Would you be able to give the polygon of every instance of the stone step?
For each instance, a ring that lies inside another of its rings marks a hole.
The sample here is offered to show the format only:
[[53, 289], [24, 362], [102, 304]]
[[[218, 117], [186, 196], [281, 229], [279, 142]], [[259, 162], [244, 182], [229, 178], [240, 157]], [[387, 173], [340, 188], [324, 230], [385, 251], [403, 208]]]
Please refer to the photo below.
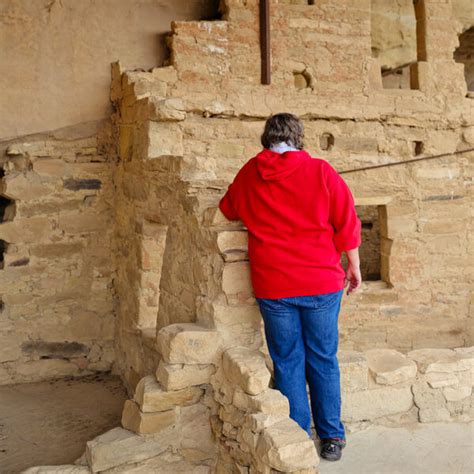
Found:
[[403, 354], [395, 350], [387, 349], [372, 349], [365, 352], [369, 369], [375, 379], [376, 383], [386, 385], [392, 385], [414, 379], [417, 373], [417, 366], [415, 362]]
[[216, 369], [214, 365], [210, 364], [196, 364], [192, 365], [186, 364], [169, 364], [160, 359], [160, 361], [156, 373], [156, 378], [162, 386], [164, 390], [171, 391], [178, 390], [203, 384], [208, 384], [210, 381], [210, 377], [214, 374]]
[[139, 462], [158, 455], [168, 449], [169, 444], [164, 441], [163, 437], [156, 437], [152, 435], [142, 436], [125, 429], [118, 427], [112, 429], [88, 442], [86, 446], [86, 458], [89, 465], [93, 472], [100, 472], [123, 464]]
[[127, 400], [124, 405], [121, 422], [124, 428], [139, 434], [148, 434], [157, 433], [173, 425], [177, 422], [179, 415], [179, 408], [177, 407], [164, 411], [160, 411], [148, 413], [141, 412], [139, 405], [132, 400]]
[[269, 384], [271, 376], [266, 364], [264, 355], [258, 351], [252, 351], [244, 347], [234, 347], [224, 352], [223, 357], [223, 369], [225, 376], [230, 382], [239, 387], [245, 392], [250, 395], [257, 395], [269, 388]]
[[177, 406], [182, 406], [191, 405], [197, 403], [205, 391], [198, 387], [192, 386], [181, 389], [168, 391], [164, 389], [160, 383], [156, 380], [155, 376], [146, 376], [139, 381], [135, 390], [134, 400], [142, 412], [147, 413], [157, 412], [170, 410]]
[[462, 371], [472, 369], [474, 366], [474, 353], [467, 350], [466, 351], [447, 349], [426, 348], [422, 349], [418, 349], [408, 352], [407, 356], [418, 364], [418, 369], [421, 373], [440, 372], [447, 372]]
[[256, 448], [256, 453], [261, 461], [279, 471], [286, 472], [293, 472], [298, 470], [315, 468], [319, 463], [319, 458], [313, 441], [301, 427], [293, 420], [289, 418], [272, 425], [262, 432], [258, 440]]

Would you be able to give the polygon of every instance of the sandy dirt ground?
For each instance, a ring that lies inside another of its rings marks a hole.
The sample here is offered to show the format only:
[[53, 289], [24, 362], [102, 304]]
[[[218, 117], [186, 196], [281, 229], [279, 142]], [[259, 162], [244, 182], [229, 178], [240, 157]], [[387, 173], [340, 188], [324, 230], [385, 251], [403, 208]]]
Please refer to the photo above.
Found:
[[111, 428], [120, 425], [121, 413], [124, 401], [127, 397], [125, 390], [119, 378], [115, 376], [100, 374], [78, 378], [65, 378], [46, 382], [16, 385], [0, 386], [0, 474], [15, 474], [28, 467], [36, 465], [61, 464], [71, 463], [83, 453], [86, 441]]

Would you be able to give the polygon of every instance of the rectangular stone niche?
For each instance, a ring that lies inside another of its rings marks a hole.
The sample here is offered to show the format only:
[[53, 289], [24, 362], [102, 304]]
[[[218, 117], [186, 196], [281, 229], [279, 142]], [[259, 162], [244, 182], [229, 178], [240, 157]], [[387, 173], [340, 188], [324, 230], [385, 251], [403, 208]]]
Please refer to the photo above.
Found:
[[[390, 200], [386, 198], [369, 198], [367, 199], [356, 199], [356, 210], [362, 225], [361, 234], [362, 242], [359, 250], [361, 265], [362, 280], [366, 282], [384, 281], [389, 284], [389, 274], [388, 274], [390, 250], [390, 241], [386, 238], [387, 220], [386, 203]], [[345, 254], [343, 254], [342, 263], [345, 268], [347, 264], [347, 260]]]

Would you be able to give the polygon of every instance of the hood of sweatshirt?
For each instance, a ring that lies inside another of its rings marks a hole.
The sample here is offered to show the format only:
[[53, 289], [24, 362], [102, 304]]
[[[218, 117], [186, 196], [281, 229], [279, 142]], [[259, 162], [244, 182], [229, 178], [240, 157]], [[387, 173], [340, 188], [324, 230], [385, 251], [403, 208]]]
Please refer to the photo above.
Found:
[[278, 153], [269, 149], [265, 148], [255, 156], [256, 159], [257, 169], [262, 179], [269, 181], [280, 181], [290, 176], [302, 165], [304, 161], [311, 157], [305, 150], [287, 151], [283, 153]]

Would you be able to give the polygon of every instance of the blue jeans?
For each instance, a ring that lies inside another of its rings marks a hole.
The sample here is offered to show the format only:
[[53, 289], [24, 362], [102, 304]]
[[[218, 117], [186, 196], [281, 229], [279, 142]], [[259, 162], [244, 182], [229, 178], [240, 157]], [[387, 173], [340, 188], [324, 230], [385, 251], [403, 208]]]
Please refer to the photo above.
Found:
[[264, 321], [264, 328], [270, 355], [274, 365], [274, 386], [288, 398], [290, 407], [290, 417], [294, 420], [311, 436], [311, 416], [306, 385], [308, 381], [314, 425], [319, 438], [335, 437], [345, 439], [345, 430], [341, 420], [340, 370], [336, 353], [338, 348], [338, 318], [342, 297], [344, 290], [316, 295], [289, 297], [276, 299], [256, 298]]

